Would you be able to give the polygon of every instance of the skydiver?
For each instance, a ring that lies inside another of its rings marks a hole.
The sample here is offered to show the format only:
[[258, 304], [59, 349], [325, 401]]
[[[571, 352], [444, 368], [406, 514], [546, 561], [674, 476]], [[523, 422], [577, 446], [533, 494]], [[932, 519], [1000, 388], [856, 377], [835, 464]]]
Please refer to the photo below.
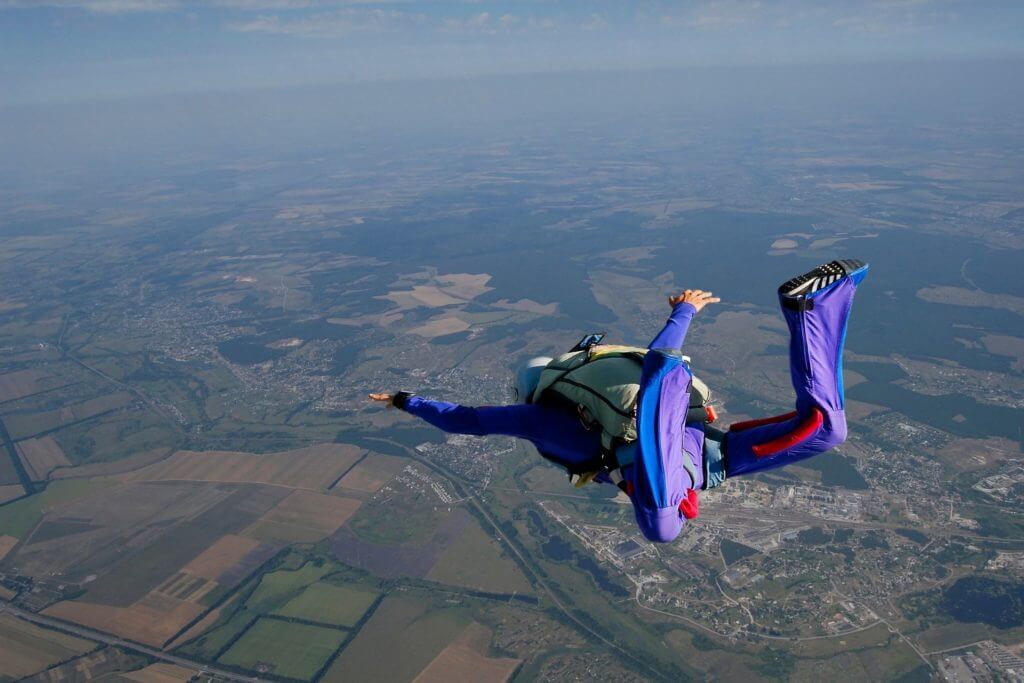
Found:
[[[690, 404], [673, 406], [672, 401], [689, 402], [693, 388], [688, 366], [684, 363], [683, 382], [663, 382], [649, 400], [661, 402], [657, 411], [648, 408], [647, 437], [637, 438], [637, 413], [644, 411], [643, 389], [634, 389], [659, 371], [666, 378], [665, 364], [680, 353], [691, 319], [706, 306], [721, 301], [711, 293], [696, 288], [668, 298], [672, 311], [663, 329], [645, 350], [603, 353], [611, 347], [589, 346], [557, 360], [536, 357], [517, 373], [518, 404], [492, 407], [470, 407], [424, 398], [405, 391], [369, 394], [371, 399], [408, 412], [447, 432], [474, 435], [506, 435], [529, 440], [545, 458], [560, 465], [580, 479], [618, 485], [631, 499], [637, 523], [647, 540], [666, 543], [676, 539], [686, 520], [698, 516], [698, 491], [718, 486], [727, 478], [780, 467], [828, 451], [846, 439], [842, 369], [842, 355], [848, 318], [857, 287], [867, 273], [868, 265], [857, 260], [835, 260], [785, 282], [778, 289], [780, 305], [791, 334], [789, 347], [791, 378], [796, 395], [795, 410], [783, 415], [731, 424], [724, 432], [693, 413]], [[553, 390], [552, 382], [567, 377], [565, 362], [587, 368], [578, 381], [562, 382], [562, 391]], [[644, 357], [644, 369], [634, 361], [629, 380], [622, 380], [625, 365], [610, 362], [630, 355]], [[664, 463], [649, 465], [650, 452], [636, 459], [647, 438], [647, 450], [661, 450]], [[654, 355], [669, 359], [658, 368]]]

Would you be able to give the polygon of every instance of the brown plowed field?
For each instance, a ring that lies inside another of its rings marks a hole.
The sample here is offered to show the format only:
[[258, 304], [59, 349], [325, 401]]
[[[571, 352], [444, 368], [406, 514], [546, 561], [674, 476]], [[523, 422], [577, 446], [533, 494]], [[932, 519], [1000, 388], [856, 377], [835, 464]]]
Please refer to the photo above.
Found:
[[450, 644], [414, 679], [414, 683], [504, 683], [509, 680], [522, 660], [512, 658], [490, 658], [484, 654], [490, 642], [490, 631], [482, 625], [474, 622], [454, 641]]
[[296, 490], [245, 531], [245, 535], [263, 541], [302, 542], [313, 542], [318, 541], [330, 535], [344, 524], [361, 505], [361, 501], [336, 495], [326, 495], [303, 490]]
[[335, 488], [347, 488], [374, 494], [381, 488], [408, 463], [408, 459], [372, 453], [357, 465], [340, 480]]
[[159, 481], [168, 480], [261, 483], [315, 490], [325, 490], [361, 456], [362, 450], [353, 446], [341, 444], [321, 444], [296, 450], [262, 455], [236, 452], [218, 451], [201, 452], [181, 451], [162, 461], [126, 475], [129, 481]]
[[225, 572], [232, 568], [259, 545], [259, 541], [233, 534], [224, 536], [186, 565], [181, 571], [197, 576], [213, 580], [217, 580]]

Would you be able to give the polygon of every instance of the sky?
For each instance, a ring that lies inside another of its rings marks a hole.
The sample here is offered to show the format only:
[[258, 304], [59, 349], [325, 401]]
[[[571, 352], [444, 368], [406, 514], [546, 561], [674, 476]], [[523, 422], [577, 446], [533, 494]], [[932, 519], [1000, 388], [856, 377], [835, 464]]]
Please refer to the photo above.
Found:
[[690, 2], [603, 0], [427, 1], [267, 0], [0, 0], [0, 106], [75, 102], [181, 93], [220, 92], [251, 88], [584, 71], [820, 64], [993, 58], [1014, 59], [1024, 56], [1024, 3], [1016, 1], [936, 0], [697, 0]]

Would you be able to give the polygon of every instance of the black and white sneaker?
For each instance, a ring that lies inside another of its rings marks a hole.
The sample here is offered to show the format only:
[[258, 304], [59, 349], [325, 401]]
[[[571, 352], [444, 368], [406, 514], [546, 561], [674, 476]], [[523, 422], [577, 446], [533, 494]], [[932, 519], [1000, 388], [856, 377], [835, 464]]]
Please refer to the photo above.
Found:
[[807, 297], [825, 288], [842, 279], [865, 269], [867, 264], [861, 260], [846, 259], [844, 260], [835, 260], [819, 266], [804, 274], [788, 280], [779, 287], [779, 293], [784, 296], [798, 298]]

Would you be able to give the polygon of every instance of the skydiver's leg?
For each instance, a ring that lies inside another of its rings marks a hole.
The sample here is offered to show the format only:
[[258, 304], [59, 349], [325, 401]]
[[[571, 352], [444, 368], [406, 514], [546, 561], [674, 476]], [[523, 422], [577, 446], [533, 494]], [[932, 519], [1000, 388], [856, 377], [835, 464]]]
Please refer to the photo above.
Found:
[[779, 296], [783, 314], [791, 334], [789, 350], [792, 382], [796, 395], [795, 411], [785, 415], [731, 425], [723, 443], [727, 477], [786, 465], [822, 453], [843, 442], [847, 432], [844, 410], [842, 355], [848, 318], [857, 286], [866, 274], [868, 265], [858, 261], [834, 261], [780, 286]]

